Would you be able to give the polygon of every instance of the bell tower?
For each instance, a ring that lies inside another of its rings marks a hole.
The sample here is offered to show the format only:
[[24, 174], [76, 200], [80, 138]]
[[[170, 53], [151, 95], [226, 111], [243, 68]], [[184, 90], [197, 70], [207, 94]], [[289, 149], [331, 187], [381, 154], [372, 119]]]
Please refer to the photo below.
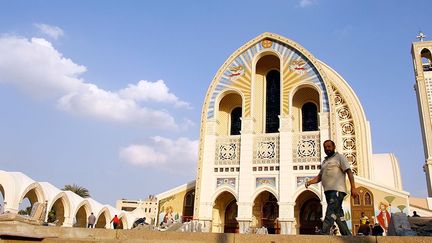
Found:
[[414, 42], [413, 41], [411, 50], [414, 68], [414, 71], [416, 82], [414, 86], [416, 93], [418, 105], [424, 149], [425, 161], [423, 168], [426, 175], [428, 194], [429, 199], [432, 199], [432, 53], [432, 41], [425, 41], [425, 36], [421, 31], [417, 37], [420, 41]]

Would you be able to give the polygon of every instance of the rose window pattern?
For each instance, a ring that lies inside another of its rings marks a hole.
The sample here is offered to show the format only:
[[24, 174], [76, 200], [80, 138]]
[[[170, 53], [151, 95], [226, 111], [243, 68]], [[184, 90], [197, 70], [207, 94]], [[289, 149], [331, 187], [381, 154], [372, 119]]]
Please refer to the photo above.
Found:
[[255, 137], [254, 144], [254, 150], [253, 163], [256, 164], [275, 164], [279, 163], [279, 135], [269, 134], [259, 136]]
[[223, 138], [218, 138], [216, 144], [216, 148], [215, 165], [238, 165], [240, 162], [240, 136], [229, 136], [231, 137]]
[[351, 122], [347, 122], [342, 124], [341, 125], [343, 134], [346, 135], [348, 135], [355, 134], [354, 127], [353, 123]]
[[356, 157], [357, 155], [356, 151], [357, 149], [356, 139], [355, 132], [355, 124], [354, 124], [351, 112], [349, 108], [341, 94], [337, 91], [335, 91], [334, 98], [334, 103], [336, 106], [336, 114], [337, 114], [336, 118], [338, 119], [342, 134], [342, 150], [341, 152], [345, 155], [352, 166], [353, 173], [357, 175], [358, 173], [358, 165]]
[[338, 110], [337, 115], [338, 113], [339, 118], [343, 120], [351, 118], [350, 117], [350, 113], [347, 107], [343, 107], [339, 109]]
[[320, 163], [320, 141], [319, 132], [305, 132], [299, 133], [294, 135], [293, 154], [293, 161], [296, 163], [301, 163], [316, 162]]

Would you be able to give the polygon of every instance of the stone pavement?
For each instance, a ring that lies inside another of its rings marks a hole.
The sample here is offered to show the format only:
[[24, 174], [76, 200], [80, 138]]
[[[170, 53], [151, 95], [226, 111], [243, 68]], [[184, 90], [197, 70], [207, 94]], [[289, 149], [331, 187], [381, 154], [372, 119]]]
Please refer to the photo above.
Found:
[[[102, 229], [71, 228], [61, 227], [37, 226], [20, 224], [0, 224], [0, 242], [28, 242], [25, 240], [31, 240], [31, 237], [39, 238], [42, 242], [62, 242], [66, 243], [73, 242], [130, 242], [159, 243], [163, 242], [172, 243], [251, 243], [255, 242], [276, 243], [299, 243], [303, 242], [326, 243], [335, 242], [346, 243], [351, 242], [355, 243], [360, 242], [368, 242], [373, 243], [377, 242], [388, 243], [403, 243], [407, 242], [426, 243], [432, 242], [432, 238], [423, 236], [405, 237], [390, 236], [386, 237], [352, 237], [330, 236], [306, 235], [268, 235], [220, 233], [201, 233], [179, 232], [164, 232], [141, 230], [124, 230]], [[19, 241], [13, 240], [18, 238], [8, 237], [4, 238], [5, 235], [10, 235], [20, 236]]]

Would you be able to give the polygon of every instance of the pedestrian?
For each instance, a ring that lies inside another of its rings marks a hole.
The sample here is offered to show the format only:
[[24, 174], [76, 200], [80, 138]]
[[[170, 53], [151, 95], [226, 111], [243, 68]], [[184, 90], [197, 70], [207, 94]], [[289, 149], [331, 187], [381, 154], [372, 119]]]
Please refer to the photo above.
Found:
[[360, 225], [365, 224], [367, 223], [365, 222], [369, 220], [367, 216], [366, 217], [364, 212], [361, 212], [360, 223]]
[[418, 215], [416, 211], [413, 211], [413, 216], [411, 217], [420, 217], [420, 215]]
[[113, 228], [116, 229], [117, 229], [119, 223], [119, 219], [116, 214], [114, 217], [110, 222], [111, 223], [113, 223]]
[[382, 228], [378, 222], [377, 222], [372, 229], [372, 235], [375, 236], [382, 236], [384, 232], [383, 228]]
[[350, 168], [350, 164], [345, 156], [335, 151], [335, 143], [331, 140], [326, 140], [323, 144], [324, 150], [327, 155], [322, 163], [321, 170], [317, 176], [310, 180], [306, 181], [305, 186], [307, 189], [310, 185], [322, 182], [327, 203], [326, 213], [321, 232], [321, 234], [329, 235], [332, 226], [336, 220], [336, 222], [342, 235], [351, 235], [344, 217], [344, 212], [342, 208], [342, 203], [344, 198], [347, 194], [346, 183], [346, 175], [348, 175], [351, 187], [351, 196], [355, 198], [359, 196], [355, 184], [353, 173]]
[[362, 235], [366, 236], [370, 235], [371, 231], [370, 227], [370, 223], [369, 220], [366, 220], [365, 224], [361, 224], [359, 228], [357, 233], [358, 235]]
[[95, 226], [96, 218], [93, 213], [92, 211], [91, 214], [88, 218], [88, 226], [86, 227], [90, 228], [94, 228]]

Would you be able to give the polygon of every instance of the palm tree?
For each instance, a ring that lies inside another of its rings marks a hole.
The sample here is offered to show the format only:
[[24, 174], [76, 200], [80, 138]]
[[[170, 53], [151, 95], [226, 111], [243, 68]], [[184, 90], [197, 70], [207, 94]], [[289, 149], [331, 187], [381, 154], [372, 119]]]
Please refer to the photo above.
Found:
[[68, 191], [68, 190], [73, 192], [78, 195], [84, 198], [90, 197], [90, 195], [88, 189], [85, 188], [77, 185], [75, 183], [71, 185], [68, 185], [70, 184], [64, 186], [63, 191]]

